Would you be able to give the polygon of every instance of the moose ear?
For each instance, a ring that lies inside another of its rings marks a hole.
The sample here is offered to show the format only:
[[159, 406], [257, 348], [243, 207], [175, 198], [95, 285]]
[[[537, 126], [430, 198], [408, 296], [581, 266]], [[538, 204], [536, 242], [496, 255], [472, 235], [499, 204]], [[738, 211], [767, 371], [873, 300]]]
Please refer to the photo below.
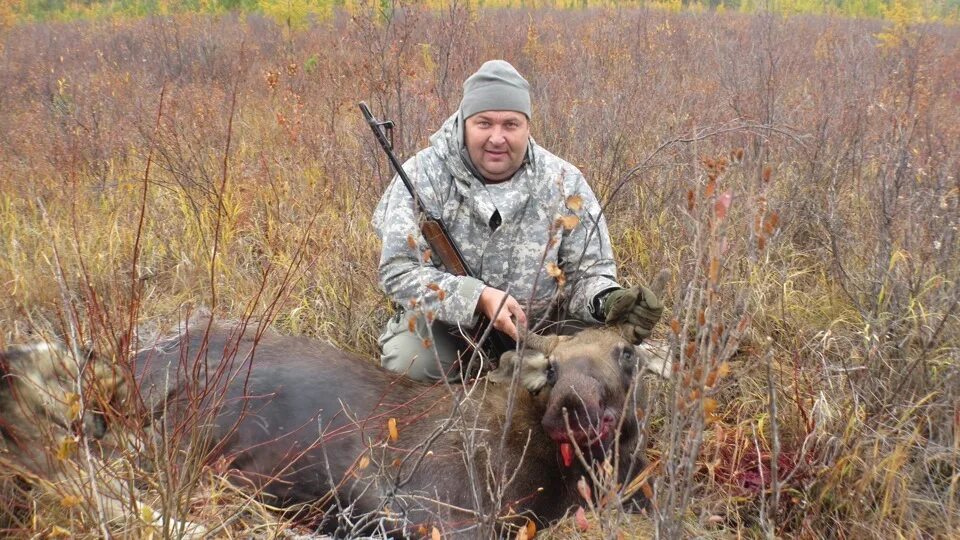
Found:
[[647, 340], [635, 347], [636, 353], [639, 359], [639, 364], [643, 369], [659, 376], [665, 379], [669, 379], [673, 371], [673, 365], [670, 359], [669, 348], [668, 343], [658, 340]]
[[497, 369], [490, 371], [487, 376], [489, 381], [499, 384], [510, 384], [513, 379], [515, 364], [520, 363], [520, 384], [531, 392], [537, 392], [547, 384], [547, 377], [546, 373], [549, 362], [547, 358], [543, 353], [528, 350], [522, 358], [514, 351], [508, 351], [502, 354]]

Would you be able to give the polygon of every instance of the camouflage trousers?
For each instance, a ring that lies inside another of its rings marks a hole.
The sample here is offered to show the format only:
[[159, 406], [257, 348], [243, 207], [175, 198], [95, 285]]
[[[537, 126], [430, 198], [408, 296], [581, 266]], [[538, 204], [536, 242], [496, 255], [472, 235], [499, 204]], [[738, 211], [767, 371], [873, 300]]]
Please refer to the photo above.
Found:
[[[514, 349], [515, 343], [508, 336], [502, 336], [503, 344], [495, 344], [489, 339], [478, 353], [469, 345], [475, 338], [471, 329], [463, 329], [436, 321], [429, 325], [423, 315], [398, 310], [397, 314], [388, 321], [378, 340], [381, 351], [381, 365], [386, 369], [404, 374], [417, 381], [434, 382], [445, 379], [451, 382], [459, 382], [466, 378], [473, 377], [495, 367], [501, 353]], [[568, 335], [587, 327], [603, 324], [599, 322], [586, 323], [568, 319], [561, 323], [554, 320], [538, 324], [538, 332]], [[415, 324], [410, 323], [411, 316], [415, 318]]]
[[[415, 380], [427, 382], [434, 382], [446, 379], [451, 382], [458, 382], [462, 380], [468, 366], [463, 365], [473, 357], [473, 365], [469, 366], [472, 372], [477, 373], [490, 369], [491, 356], [486, 350], [482, 354], [474, 355], [468, 339], [470, 329], [461, 329], [438, 321], [428, 324], [424, 315], [400, 311], [388, 321], [379, 339], [381, 351], [381, 366], [395, 372], [402, 373]], [[414, 317], [414, 324], [410, 323], [410, 317]]]

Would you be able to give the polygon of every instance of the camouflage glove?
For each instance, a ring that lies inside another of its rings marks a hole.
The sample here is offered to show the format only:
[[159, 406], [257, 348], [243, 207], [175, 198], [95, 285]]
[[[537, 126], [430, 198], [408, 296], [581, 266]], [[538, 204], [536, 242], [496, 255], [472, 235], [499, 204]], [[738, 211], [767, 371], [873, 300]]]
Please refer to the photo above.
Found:
[[661, 317], [663, 310], [663, 304], [649, 288], [643, 286], [631, 287], [633, 288], [615, 290], [607, 295], [603, 304], [604, 321], [608, 324], [613, 324], [621, 326], [625, 338], [637, 345], [650, 336], [652, 330]]

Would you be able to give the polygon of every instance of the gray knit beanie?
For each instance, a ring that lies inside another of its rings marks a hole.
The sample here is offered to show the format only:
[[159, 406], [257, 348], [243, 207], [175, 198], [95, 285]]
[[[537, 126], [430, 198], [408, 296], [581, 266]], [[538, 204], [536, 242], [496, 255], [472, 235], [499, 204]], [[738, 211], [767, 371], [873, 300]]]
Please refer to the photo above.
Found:
[[463, 84], [463, 96], [460, 107], [461, 112], [464, 119], [481, 112], [493, 110], [512, 111], [521, 112], [531, 119], [531, 104], [529, 90], [529, 84], [517, 71], [511, 64], [503, 60], [491, 60], [484, 63], [479, 70], [468, 78]]

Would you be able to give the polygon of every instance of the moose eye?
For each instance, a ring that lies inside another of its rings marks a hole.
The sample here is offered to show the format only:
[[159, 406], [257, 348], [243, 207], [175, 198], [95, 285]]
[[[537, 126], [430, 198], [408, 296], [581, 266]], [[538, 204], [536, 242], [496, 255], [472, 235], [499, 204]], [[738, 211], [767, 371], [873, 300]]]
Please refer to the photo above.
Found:
[[548, 365], [546, 369], [545, 373], [547, 384], [551, 386], [555, 385], [557, 379], [557, 375], [556, 362], [551, 360]]
[[614, 354], [618, 361], [623, 372], [628, 375], [632, 375], [637, 366], [638, 357], [634, 348], [632, 345], [624, 345], [616, 348]]

